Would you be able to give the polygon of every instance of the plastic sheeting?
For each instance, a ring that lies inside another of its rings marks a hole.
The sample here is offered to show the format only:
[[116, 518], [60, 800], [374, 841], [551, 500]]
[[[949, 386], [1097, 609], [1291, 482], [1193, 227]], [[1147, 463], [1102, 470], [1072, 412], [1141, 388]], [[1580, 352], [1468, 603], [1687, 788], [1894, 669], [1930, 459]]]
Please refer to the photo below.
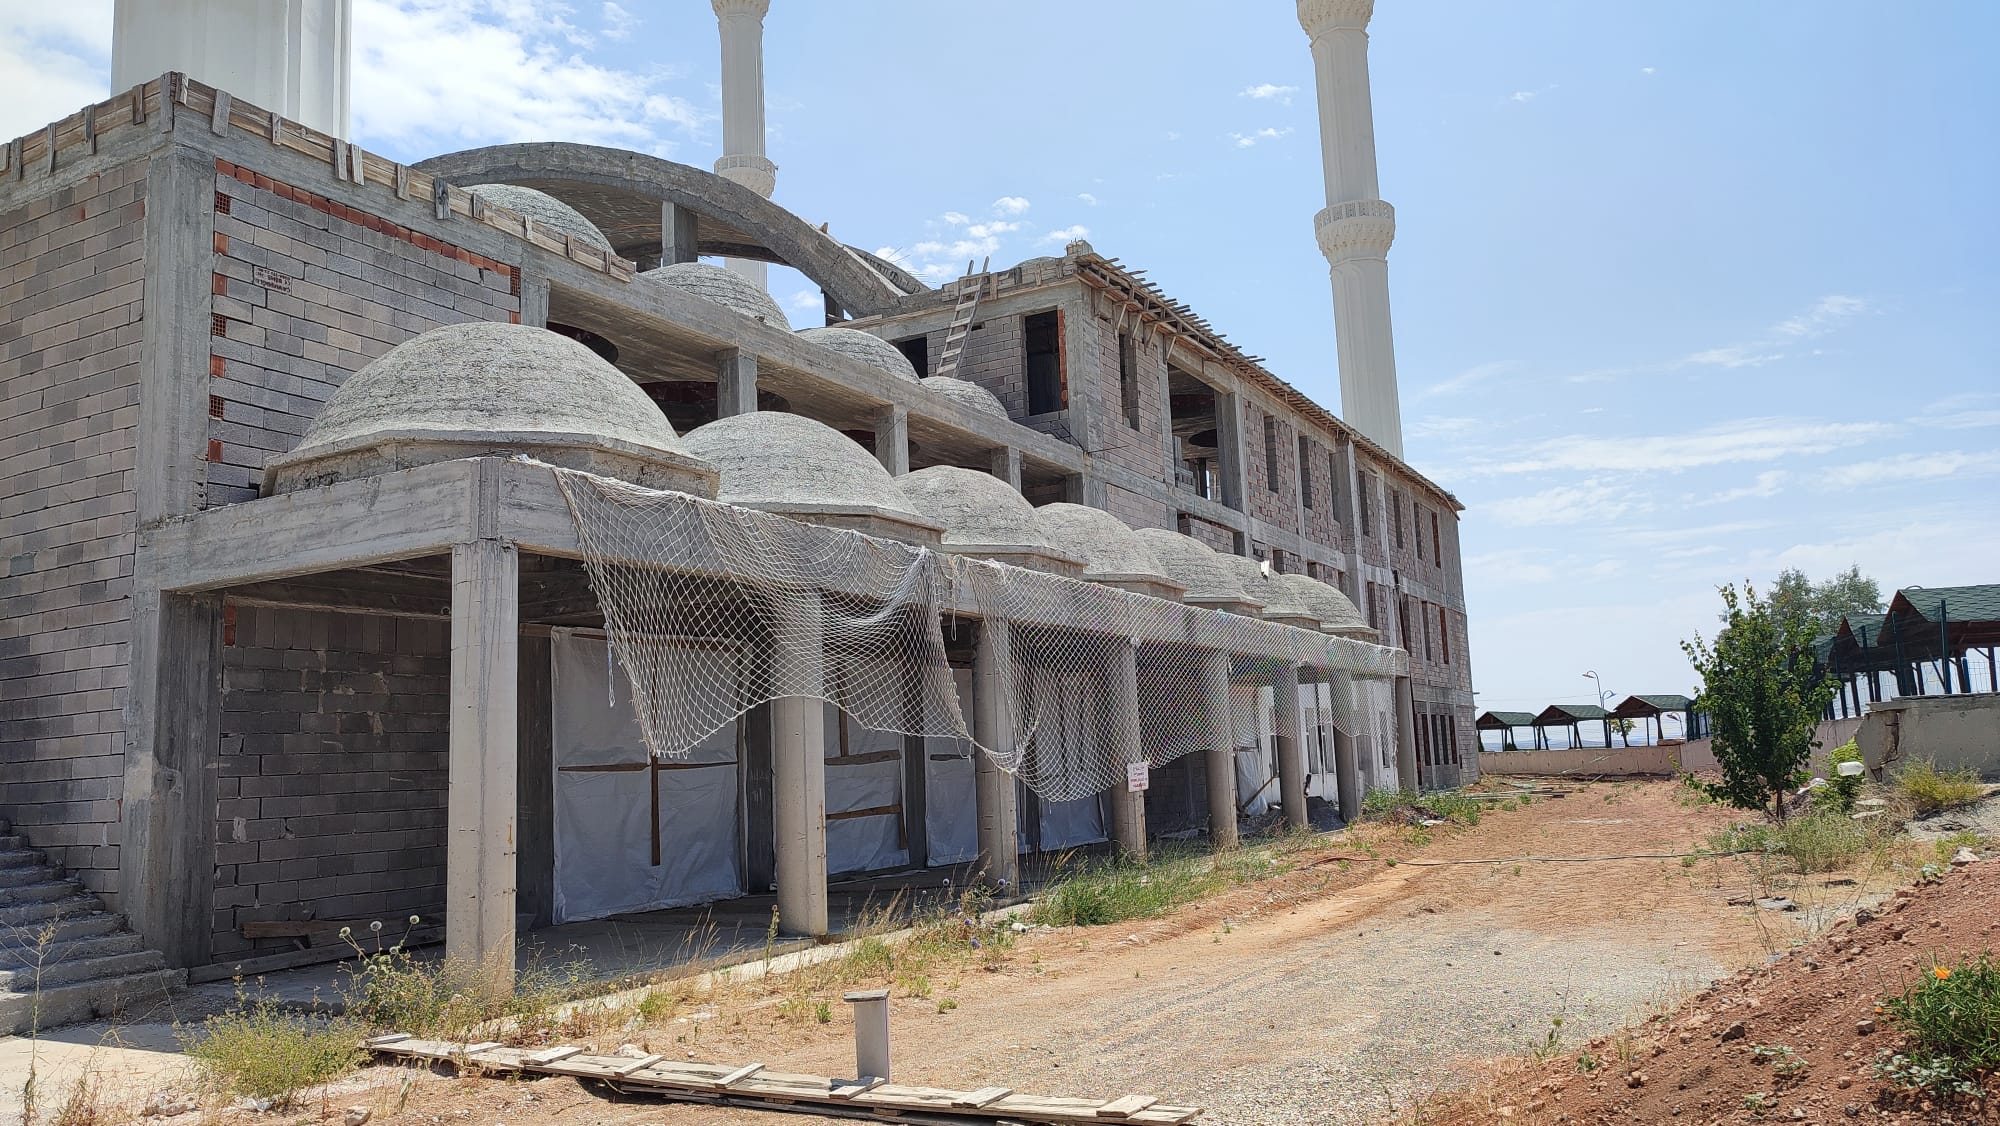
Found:
[[[829, 873], [863, 872], [906, 866], [909, 854], [902, 838], [904, 735], [870, 729], [828, 705], [826, 729], [829, 733], [825, 777], [827, 824], [827, 863]], [[836, 818], [838, 813], [894, 807], [896, 811], [849, 818]], [[886, 756], [879, 761], [868, 761], [876, 755]]]
[[[554, 919], [559, 923], [629, 912], [706, 902], [742, 895], [738, 840], [739, 781], [734, 723], [703, 740], [685, 760], [655, 764], [647, 752], [624, 675], [610, 675], [607, 643], [600, 638], [558, 629], [552, 638], [555, 861]], [[676, 675], [733, 678], [734, 652], [692, 641], [675, 650]], [[653, 865], [654, 834], [658, 834], [660, 863]], [[658, 786], [658, 817], [653, 814], [654, 786]]]
[[[925, 738], [926, 828], [929, 865], [942, 866], [974, 861], [978, 856], [976, 777], [973, 743], [964, 739]], [[973, 714], [973, 677], [971, 669], [955, 668], [953, 674], [962, 713]]]

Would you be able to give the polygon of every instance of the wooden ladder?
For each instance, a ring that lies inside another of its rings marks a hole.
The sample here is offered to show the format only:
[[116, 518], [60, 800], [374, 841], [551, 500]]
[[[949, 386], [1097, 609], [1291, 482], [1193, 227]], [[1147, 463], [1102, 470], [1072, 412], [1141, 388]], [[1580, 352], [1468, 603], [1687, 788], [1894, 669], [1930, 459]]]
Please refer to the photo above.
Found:
[[981, 296], [986, 286], [990, 256], [982, 262], [976, 274], [969, 259], [966, 273], [958, 280], [955, 309], [934, 374], [941, 377], [954, 377], [974, 320]]

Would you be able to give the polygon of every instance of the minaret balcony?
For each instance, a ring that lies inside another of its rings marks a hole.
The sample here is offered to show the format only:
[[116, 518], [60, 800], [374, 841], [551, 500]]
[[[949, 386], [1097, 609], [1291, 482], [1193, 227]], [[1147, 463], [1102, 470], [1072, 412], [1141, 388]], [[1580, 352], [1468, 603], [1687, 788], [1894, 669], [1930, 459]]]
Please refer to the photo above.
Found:
[[1331, 205], [1317, 213], [1314, 220], [1317, 242], [1330, 263], [1359, 259], [1384, 258], [1393, 242], [1395, 230], [1394, 208], [1386, 202], [1379, 200], [1353, 200]]
[[757, 154], [733, 154], [720, 157], [715, 163], [714, 171], [724, 178], [748, 188], [764, 198], [769, 198], [774, 191], [777, 166], [764, 156]]

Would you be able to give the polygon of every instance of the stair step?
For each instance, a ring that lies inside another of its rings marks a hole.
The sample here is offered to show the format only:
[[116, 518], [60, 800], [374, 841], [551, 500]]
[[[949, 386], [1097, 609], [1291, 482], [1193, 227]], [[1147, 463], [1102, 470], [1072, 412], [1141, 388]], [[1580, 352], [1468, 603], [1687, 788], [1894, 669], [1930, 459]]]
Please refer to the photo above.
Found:
[[60, 876], [57, 870], [47, 865], [35, 865], [11, 868], [0, 868], [0, 889], [41, 883], [56, 879]]
[[102, 906], [91, 896], [75, 894], [63, 899], [10, 906], [0, 906], [0, 928], [25, 928], [29, 933], [19, 936], [23, 940], [31, 942], [38, 941], [37, 932], [40, 925], [53, 921], [100, 911]]
[[[39, 850], [16, 847], [0, 849], [0, 868], [6, 868], [41, 865], [45, 860], [44, 854]], [[16, 840], [21, 838], [6, 838]]]
[[[100, 958], [143, 950], [143, 940], [135, 933], [118, 931], [121, 921], [117, 915], [83, 917], [68, 925], [77, 928], [70, 934], [39, 944], [0, 940], [0, 971], [31, 971], [38, 962], [46, 968], [57, 963]], [[84, 929], [93, 922], [102, 919], [101, 930]]]
[[82, 890], [79, 884], [69, 880], [51, 879], [42, 882], [0, 887], [0, 907], [15, 906], [50, 902], [81, 894]]
[[0, 993], [0, 1035], [19, 1034], [36, 1028], [46, 1029], [115, 1013], [123, 1008], [162, 999], [170, 992], [186, 986], [186, 970], [159, 969], [122, 977], [82, 982], [43, 989], [34, 994]]
[[44, 992], [60, 986], [129, 976], [165, 968], [165, 958], [158, 950], [138, 950], [93, 958], [68, 959], [45, 962], [38, 971], [34, 968], [0, 971], [0, 992], [27, 992], [38, 988]]

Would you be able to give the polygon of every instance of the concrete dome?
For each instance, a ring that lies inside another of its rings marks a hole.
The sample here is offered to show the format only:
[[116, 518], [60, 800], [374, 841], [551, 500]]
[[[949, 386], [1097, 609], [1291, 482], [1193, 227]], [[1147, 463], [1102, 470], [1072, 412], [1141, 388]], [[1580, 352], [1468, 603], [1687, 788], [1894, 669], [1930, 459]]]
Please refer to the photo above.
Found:
[[1309, 628], [1316, 628], [1318, 619], [1292, 587], [1283, 581], [1284, 575], [1265, 575], [1261, 561], [1231, 554], [1218, 556], [1235, 572], [1245, 591], [1254, 599], [1264, 604], [1262, 615], [1268, 619], [1283, 620]]
[[916, 381], [920, 378], [911, 362], [893, 345], [871, 334], [859, 330], [828, 326], [801, 330], [796, 335], [861, 362], [877, 368], [897, 377]]
[[782, 309], [767, 291], [737, 274], [719, 266], [697, 262], [664, 265], [638, 274], [639, 279], [678, 288], [788, 332], [791, 327]]
[[1055, 548], [1044, 535], [1036, 519], [1035, 509], [1012, 486], [988, 473], [954, 466], [938, 466], [917, 470], [896, 479], [896, 484], [917, 512], [945, 528], [942, 544], [949, 551], [1073, 575], [1082, 574], [1082, 560]]
[[1138, 529], [1135, 533], [1152, 552], [1169, 577], [1186, 588], [1185, 600], [1191, 603], [1204, 604], [1243, 613], [1254, 614], [1262, 610], [1262, 603], [1245, 590], [1238, 573], [1225, 557], [1190, 537], [1161, 529]]
[[1185, 587], [1172, 579], [1143, 538], [1109, 512], [1085, 505], [1057, 501], [1034, 509], [1035, 517], [1044, 537], [1058, 550], [1085, 560], [1084, 579], [1169, 599], [1178, 598]]
[[714, 473], [689, 455], [658, 407], [629, 378], [579, 343], [541, 328], [477, 321], [431, 329], [395, 347], [348, 378], [329, 399], [293, 451], [272, 459], [266, 471], [267, 491], [282, 492], [458, 458], [520, 454], [653, 487], [713, 495]]
[[610, 253], [612, 248], [608, 240], [599, 229], [579, 212], [557, 198], [539, 190], [511, 184], [490, 183], [471, 186], [465, 190], [487, 202], [532, 219], [537, 224], [555, 229]]
[[681, 439], [684, 449], [714, 466], [720, 474], [716, 500], [791, 515], [808, 521], [930, 543], [939, 542], [941, 528], [914, 510], [887, 470], [866, 449], [825, 424], [791, 413], [761, 411], [720, 418], [694, 429]]
[[1293, 590], [1310, 614], [1319, 619], [1321, 629], [1331, 632], [1368, 629], [1366, 622], [1354, 604], [1337, 588], [1304, 575], [1286, 573], [1279, 578]]
[[949, 376], [931, 376], [920, 379], [921, 385], [926, 389], [949, 398], [970, 409], [993, 414], [1001, 418], [1008, 417], [1005, 408], [995, 394], [979, 384]]

